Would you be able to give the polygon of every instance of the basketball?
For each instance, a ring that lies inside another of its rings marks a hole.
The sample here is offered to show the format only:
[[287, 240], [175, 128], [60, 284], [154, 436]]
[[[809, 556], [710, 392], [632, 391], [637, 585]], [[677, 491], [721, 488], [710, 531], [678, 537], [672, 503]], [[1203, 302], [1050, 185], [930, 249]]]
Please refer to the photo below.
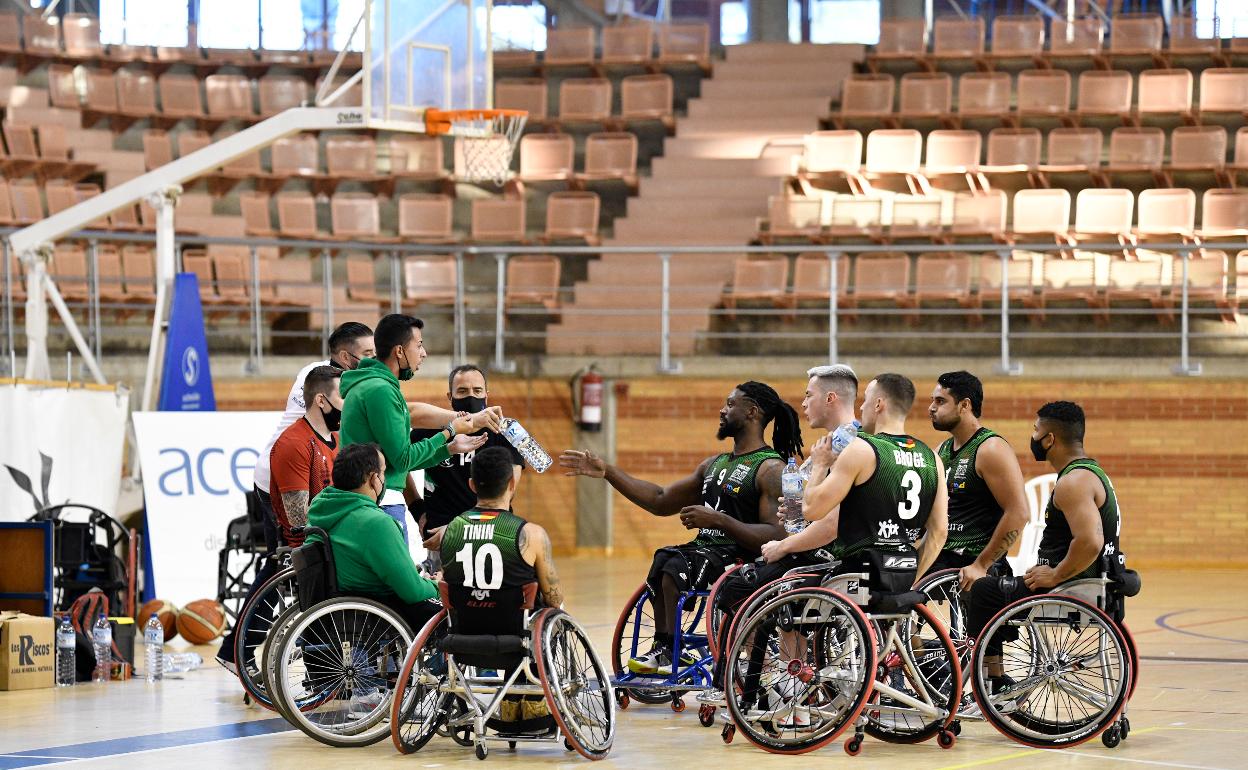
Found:
[[150, 617], [155, 614], [158, 618], [163, 628], [164, 641], [168, 642], [178, 634], [177, 622], [180, 611], [176, 606], [167, 600], [159, 599], [154, 599], [142, 605], [138, 614], [137, 619], [139, 634], [143, 632]]
[[190, 602], [181, 611], [177, 618], [177, 630], [184, 639], [193, 644], [206, 644], [218, 638], [225, 631], [225, 613], [221, 604], [211, 599], [203, 599]]

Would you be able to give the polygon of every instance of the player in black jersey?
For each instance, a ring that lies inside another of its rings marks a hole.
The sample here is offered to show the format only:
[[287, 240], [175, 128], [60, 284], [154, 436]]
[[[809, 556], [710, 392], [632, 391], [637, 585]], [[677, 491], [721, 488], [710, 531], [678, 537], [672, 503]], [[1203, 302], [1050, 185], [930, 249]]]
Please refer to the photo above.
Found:
[[[1124, 567], [1125, 561], [1119, 547], [1121, 521], [1115, 491], [1107, 475], [1084, 451], [1085, 414], [1074, 402], [1059, 401], [1045, 404], [1038, 410], [1031, 440], [1032, 454], [1039, 461], [1047, 461], [1059, 474], [1045, 514], [1046, 522], [1039, 549], [1039, 562], [1027, 571], [1020, 581], [1003, 581], [994, 577], [981, 578], [973, 585], [968, 612], [967, 634], [977, 638], [989, 620], [1005, 606], [1033, 594], [1042, 593], [1067, 581], [1100, 575], [1102, 567], [1114, 572]], [[1000, 648], [989, 648], [984, 659], [991, 677], [1002, 675]]]
[[973, 583], [993, 569], [996, 574], [1012, 574], [1005, 556], [1020, 535], [1029, 517], [1022, 473], [1017, 458], [1006, 440], [980, 423], [984, 396], [982, 382], [970, 372], [956, 371], [939, 375], [928, 411], [934, 429], [950, 432], [953, 436], [941, 444], [937, 452], [945, 467], [948, 496], [949, 534], [944, 547], [929, 571], [959, 568], [961, 589], [969, 591]]
[[[776, 515], [781, 488], [780, 477], [788, 458], [800, 455], [802, 443], [797, 414], [771, 387], [753, 380], [739, 385], [728, 396], [719, 414], [718, 440], [733, 438], [732, 451], [705, 459], [692, 474], [665, 487], [632, 477], [588, 451], [566, 450], [558, 459], [566, 474], [603, 478], [632, 502], [656, 516], [680, 516], [683, 525], [699, 534], [688, 544], [658, 549], [647, 577], [655, 612], [655, 647], [649, 654], [629, 661], [630, 670], [643, 674], [666, 673], [672, 664], [672, 640], [678, 594], [683, 591], [708, 589], [732, 562], [757, 557], [760, 545], [784, 534]], [[775, 421], [771, 447], [764, 442], [764, 428]]]
[[[507, 451], [512, 459], [514, 472], [518, 482], [524, 462], [511, 444], [499, 433], [483, 430], [478, 435], [486, 435], [486, 441], [481, 449], [452, 456], [441, 463], [425, 470], [423, 498], [418, 498], [408, 507], [419, 522], [424, 539], [428, 539], [462, 512], [473, 507], [477, 501], [477, 496], [468, 485], [475, 456], [486, 448], [499, 447]], [[478, 366], [465, 364], [452, 369], [449, 375], [447, 396], [453, 411], [472, 414], [487, 409], [489, 392], [485, 374]], [[440, 551], [435, 547], [427, 546], [429, 550], [424, 565], [426, 573], [433, 575], [441, 569]], [[429, 437], [440, 431], [427, 429], [414, 429], [411, 433], [412, 443]]]

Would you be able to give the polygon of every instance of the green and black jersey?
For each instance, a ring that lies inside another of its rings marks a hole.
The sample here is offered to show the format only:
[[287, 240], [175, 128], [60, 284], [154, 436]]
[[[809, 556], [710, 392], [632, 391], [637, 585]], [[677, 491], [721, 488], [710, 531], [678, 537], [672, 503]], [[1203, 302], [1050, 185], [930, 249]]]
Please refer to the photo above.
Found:
[[[757, 523], [761, 492], [756, 482], [757, 473], [762, 464], [771, 459], [780, 460], [781, 456], [772, 448], [765, 446], [757, 450], [739, 456], [727, 453], [717, 456], [709, 467], [704, 477], [702, 487], [702, 501], [704, 505], [726, 514], [732, 518], [745, 523]], [[702, 545], [737, 545], [736, 541], [721, 529], [701, 528], [693, 542]]]
[[[1090, 471], [1098, 477], [1105, 489], [1105, 502], [1098, 508], [1104, 536], [1102, 555], [1107, 561], [1111, 574], [1125, 567], [1125, 557], [1119, 549], [1121, 519], [1114, 488], [1108, 476], [1093, 458], [1081, 458], [1071, 462], [1058, 473], [1058, 482], [1073, 470], [1080, 469]], [[1045, 526], [1038, 552], [1038, 564], [1055, 567], [1066, 557], [1073, 537], [1066, 515], [1056, 506], [1053, 494], [1049, 500], [1045, 513]], [[1097, 577], [1101, 574], [1101, 560], [1097, 560], [1069, 580]]]
[[860, 434], [856, 438], [865, 441], [872, 447], [876, 457], [876, 470], [865, 483], [852, 487], [840, 506], [838, 536], [831, 546], [834, 556], [841, 558], [855, 554], [866, 549], [903, 550], [912, 546], [921, 536], [932, 509], [940, 479], [937, 472], [936, 456], [927, 445], [909, 435]]
[[537, 580], [534, 567], [523, 559], [519, 545], [520, 534], [527, 521], [508, 511], [473, 508], [457, 516], [446, 526], [440, 548], [443, 567], [443, 578], [449, 585], [477, 589], [492, 590], [518, 588]]
[[944, 550], [970, 556], [978, 556], [988, 544], [1003, 514], [1003, 509], [991, 492], [986, 482], [976, 471], [977, 452], [984, 442], [999, 435], [981, 426], [962, 447], [954, 451], [952, 438], [943, 442], [937, 451], [944, 465], [949, 498], [948, 507], [949, 528]]

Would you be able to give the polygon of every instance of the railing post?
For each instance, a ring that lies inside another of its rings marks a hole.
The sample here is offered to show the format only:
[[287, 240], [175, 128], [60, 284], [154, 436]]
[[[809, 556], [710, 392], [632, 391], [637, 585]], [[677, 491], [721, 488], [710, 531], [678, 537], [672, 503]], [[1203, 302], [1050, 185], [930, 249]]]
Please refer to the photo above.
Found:
[[465, 302], [464, 269], [464, 253], [460, 251], [454, 254], [455, 262], [455, 277], [453, 315], [453, 321], [455, 329], [455, 341], [453, 355], [453, 365], [458, 366], [467, 360], [467, 328]]
[[671, 336], [670, 301], [670, 271], [671, 253], [659, 253], [661, 272], [660, 344], [660, 361], [657, 369], [660, 374], [675, 374], [681, 371], [681, 363], [672, 361], [670, 348]]
[[4, 361], [0, 366], [0, 371], [5, 371], [8, 376], [16, 378], [14, 331], [14, 314], [12, 289], [14, 277], [12, 267], [12, 259], [7, 239], [0, 246], [0, 256], [4, 261], [3, 269], [5, 278], [4, 299], [4, 310], [6, 337], [6, 353]]
[[839, 281], [838, 270], [839, 260], [844, 256], [836, 252], [829, 252], [827, 256], [829, 260], [829, 294], [828, 309], [829, 313], [828, 330], [828, 364], [835, 364], [839, 360], [838, 337], [838, 303]]
[[494, 371], [507, 372], [515, 371], [515, 363], [505, 359], [504, 354], [505, 309], [506, 275], [507, 254], [499, 252], [494, 255], [497, 262], [495, 319], [495, 344], [493, 367]]
[[323, 286], [324, 311], [323, 320], [323, 332], [321, 342], [322, 356], [329, 359], [328, 339], [334, 327], [332, 279], [332, 263], [328, 249], [322, 249], [321, 254]]
[[1189, 271], [1190, 251], [1185, 250], [1179, 253], [1182, 263], [1181, 305], [1180, 316], [1180, 361], [1173, 369], [1175, 374], [1183, 376], [1199, 376], [1202, 372], [1201, 363], [1190, 361]]
[[259, 270], [258, 248], [254, 245], [249, 248], [251, 287], [251, 316], [250, 321], [253, 339], [251, 355], [246, 367], [247, 374], [257, 375], [261, 372], [263, 356], [263, 339], [261, 289]]
[[88, 310], [89, 316], [88, 330], [89, 340], [97, 362], [101, 359], [101, 338], [102, 333], [100, 305], [100, 284], [98, 250], [98, 241], [92, 238], [88, 243], [88, 275], [90, 286]]
[[1009, 269], [1010, 251], [1002, 250], [998, 253], [1000, 261], [1001, 284], [1000, 339], [1000, 361], [997, 369], [997, 373], [1012, 376], [1016, 376], [1022, 373], [1023, 367], [1020, 362], [1012, 362], [1010, 358], [1009, 337]]
[[390, 278], [392, 313], [397, 314], [401, 312], [401, 292], [402, 274], [400, 258], [397, 251], [390, 251]]

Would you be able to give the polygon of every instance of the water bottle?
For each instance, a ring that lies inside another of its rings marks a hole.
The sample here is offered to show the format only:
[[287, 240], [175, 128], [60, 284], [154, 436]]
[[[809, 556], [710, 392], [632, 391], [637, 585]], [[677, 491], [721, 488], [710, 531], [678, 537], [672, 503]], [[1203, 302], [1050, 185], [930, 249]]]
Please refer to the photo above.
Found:
[[783, 526], [790, 534], [799, 532], [805, 528], [805, 521], [802, 509], [805, 483], [805, 479], [797, 466], [795, 458], [790, 457], [781, 478], [785, 512]]
[[61, 687], [74, 685], [76, 681], [76, 635], [68, 615], [63, 615], [56, 633], [56, 684]]
[[541, 474], [552, 465], [552, 458], [518, 421], [512, 418], [506, 418], [502, 421], [501, 433], [516, 449], [529, 467]]
[[111, 626], [105, 613], [101, 611], [93, 627], [92, 633], [93, 647], [96, 662], [93, 677], [94, 682], [108, 682], [111, 677], [112, 655], [111, 657], [112, 639]]
[[180, 653], [178, 654], [166, 654], [162, 656], [163, 671], [166, 673], [181, 673], [191, 671], [199, 668], [203, 663], [203, 658], [196, 653]]
[[831, 444], [831, 448], [838, 456], [850, 444], [860, 431], [861, 427], [861, 422], [855, 419], [840, 426], [834, 431]]
[[154, 682], [163, 679], [164, 659], [163, 649], [164, 645], [164, 631], [163, 626], [154, 612], [149, 619], [144, 629], [145, 658], [144, 673], [147, 682]]

